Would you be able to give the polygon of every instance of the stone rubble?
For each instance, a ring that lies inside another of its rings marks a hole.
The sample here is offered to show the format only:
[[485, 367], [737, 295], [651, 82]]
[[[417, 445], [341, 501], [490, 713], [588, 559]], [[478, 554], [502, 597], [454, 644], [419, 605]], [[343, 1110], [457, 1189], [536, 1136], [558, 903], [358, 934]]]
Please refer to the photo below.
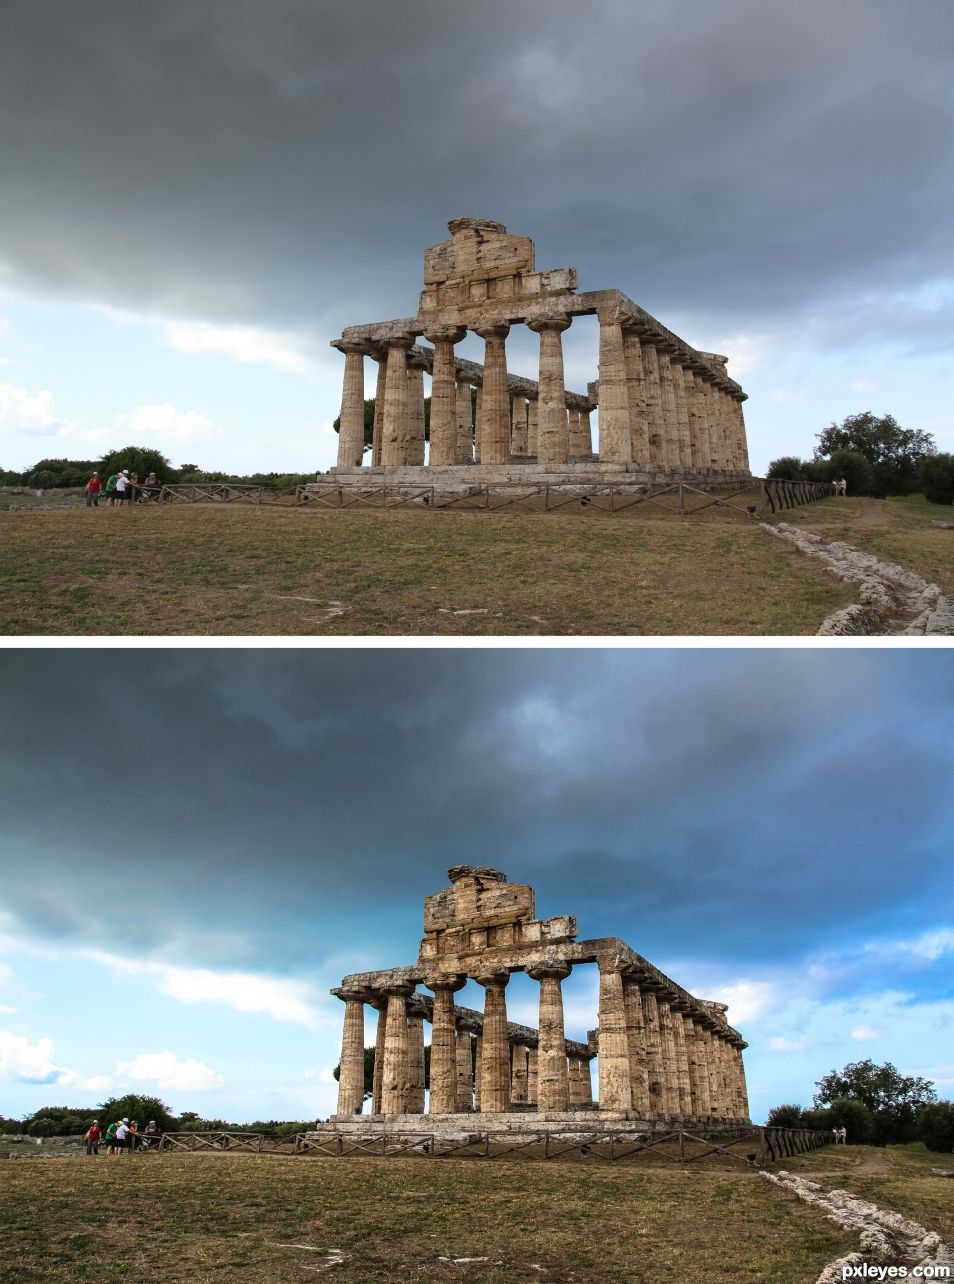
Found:
[[884, 562], [841, 541], [826, 544], [819, 536], [786, 523], [760, 523], [766, 532], [793, 545], [801, 551], [825, 562], [841, 580], [861, 584], [860, 602], [836, 611], [825, 620], [817, 632], [817, 636], [879, 636], [894, 635], [945, 636], [954, 634], [954, 600], [946, 596], [937, 585], [929, 583], [897, 564]]
[[842, 1189], [825, 1192], [819, 1184], [799, 1177], [785, 1170], [774, 1173], [762, 1170], [760, 1176], [792, 1194], [801, 1201], [825, 1212], [830, 1219], [845, 1230], [858, 1233], [860, 1238], [859, 1250], [830, 1262], [818, 1277], [816, 1284], [834, 1284], [844, 1278], [843, 1267], [863, 1265], [919, 1267], [936, 1266], [954, 1267], [954, 1252], [941, 1240], [940, 1236], [901, 1214], [885, 1210]]

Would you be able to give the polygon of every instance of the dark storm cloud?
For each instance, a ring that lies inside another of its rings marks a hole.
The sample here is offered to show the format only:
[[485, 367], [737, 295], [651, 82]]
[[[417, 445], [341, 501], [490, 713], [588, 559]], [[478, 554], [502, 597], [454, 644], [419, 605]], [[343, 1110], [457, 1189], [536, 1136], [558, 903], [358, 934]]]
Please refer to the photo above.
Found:
[[723, 958], [784, 957], [812, 941], [933, 922], [948, 892], [951, 664], [949, 654], [792, 652], [282, 651], [263, 652], [3, 652], [0, 685], [9, 748], [0, 770], [3, 909], [19, 931], [102, 948], [224, 964], [308, 971], [336, 952], [352, 956], [340, 970], [413, 958], [423, 896], [443, 885], [446, 867], [457, 862], [489, 863], [537, 886], [540, 914], [577, 913], [582, 935], [618, 934], [652, 958], [684, 948]]
[[443, 236], [447, 218], [464, 213], [503, 219], [515, 231], [536, 236], [541, 266], [577, 265], [583, 288], [620, 287], [663, 316], [685, 311], [755, 320], [874, 290], [908, 289], [954, 270], [949, 218], [954, 189], [949, 150], [954, 104], [949, 75], [954, 34], [949, 0], [922, 0], [915, 12], [898, 0], [807, 0], [799, 5], [752, 0], [665, 6], [607, 0], [490, 0], [471, 6], [439, 0], [344, 5], [310, 0], [188, 0], [149, 6], [118, 0], [7, 0], [0, 13], [0, 148], [5, 190], [0, 212], [1, 263], [13, 284], [137, 309], [310, 328], [322, 338], [347, 323], [409, 313], [419, 290], [420, 251]]

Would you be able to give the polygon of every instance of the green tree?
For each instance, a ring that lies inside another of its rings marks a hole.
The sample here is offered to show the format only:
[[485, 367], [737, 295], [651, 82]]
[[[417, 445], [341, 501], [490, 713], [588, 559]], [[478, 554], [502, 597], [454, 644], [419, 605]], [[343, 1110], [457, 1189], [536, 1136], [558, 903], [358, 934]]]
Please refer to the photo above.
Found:
[[24, 484], [24, 474], [20, 472], [0, 468], [0, 486], [18, 486]]
[[132, 445], [119, 450], [110, 451], [104, 454], [96, 466], [104, 478], [113, 472], [123, 469], [138, 472], [139, 481], [143, 481], [150, 471], [154, 471], [160, 484], [178, 481], [178, 472], [161, 452], [151, 448]]
[[803, 1127], [803, 1111], [801, 1106], [793, 1104], [785, 1104], [771, 1108], [766, 1120], [766, 1127], [798, 1128]]
[[917, 472], [917, 485], [926, 498], [931, 502], [941, 504], [954, 504], [954, 455], [947, 453], [923, 456], [919, 462]]
[[104, 1126], [121, 1118], [136, 1119], [141, 1130], [149, 1120], [154, 1120], [163, 1131], [173, 1129], [177, 1126], [177, 1120], [167, 1105], [156, 1097], [133, 1094], [127, 1094], [121, 1097], [109, 1098], [99, 1106], [97, 1116]]
[[874, 495], [877, 489], [875, 471], [868, 459], [861, 452], [854, 450], [836, 450], [829, 460], [819, 462], [817, 466], [823, 475], [822, 479], [828, 481], [843, 479], [847, 482], [846, 495]]
[[20, 1127], [21, 1131], [37, 1136], [70, 1136], [84, 1133], [98, 1113], [91, 1107], [50, 1106], [41, 1108], [26, 1117]]
[[784, 456], [771, 462], [766, 473], [766, 478], [790, 481], [803, 480], [803, 463], [797, 456]]
[[918, 1116], [918, 1136], [929, 1150], [945, 1153], [954, 1152], [954, 1101], [938, 1101], [925, 1106]]
[[877, 1131], [874, 1116], [871, 1111], [861, 1100], [845, 1097], [833, 1099], [828, 1113], [828, 1127], [833, 1128], [845, 1128], [848, 1142], [852, 1144], [864, 1144], [874, 1139]]
[[85, 486], [93, 470], [102, 466], [96, 461], [73, 461], [65, 459], [42, 459], [23, 473], [23, 484], [38, 489]]
[[815, 1105], [834, 1107], [835, 1102], [845, 1098], [862, 1102], [872, 1114], [874, 1139], [880, 1143], [909, 1141], [915, 1137], [918, 1113], [937, 1098], [933, 1083], [921, 1077], [904, 1076], [889, 1062], [877, 1066], [870, 1058], [847, 1066], [840, 1072], [832, 1070], [816, 1084]]
[[891, 415], [876, 416], [870, 410], [858, 414], [847, 416], [840, 425], [833, 423], [818, 436], [818, 445], [815, 450], [815, 460], [832, 459], [837, 451], [857, 451], [867, 459], [873, 470], [872, 493], [879, 496], [908, 493], [915, 488], [917, 468], [922, 457], [936, 453], [933, 437], [925, 431], [902, 428]]

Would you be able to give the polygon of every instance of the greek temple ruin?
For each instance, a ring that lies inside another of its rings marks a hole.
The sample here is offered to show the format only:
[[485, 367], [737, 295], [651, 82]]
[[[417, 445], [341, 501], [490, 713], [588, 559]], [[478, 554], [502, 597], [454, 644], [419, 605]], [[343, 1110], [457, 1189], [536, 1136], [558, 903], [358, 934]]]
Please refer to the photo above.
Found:
[[[482, 1126], [536, 1126], [574, 1121], [640, 1120], [649, 1127], [681, 1123], [713, 1127], [749, 1122], [742, 1051], [747, 1045], [725, 1019], [726, 1005], [692, 996], [615, 936], [579, 941], [573, 915], [536, 919], [534, 890], [491, 868], [459, 865], [447, 871], [451, 886], [424, 899], [424, 937], [415, 965], [348, 975], [333, 992], [345, 1004], [337, 1113], [331, 1120], [337, 1127], [387, 1121], [409, 1127], [426, 1112], [430, 1129], [479, 1114]], [[598, 1024], [584, 1043], [566, 1039], [562, 985], [574, 967], [595, 963], [599, 972]], [[511, 975], [522, 971], [539, 985], [539, 1022], [534, 1029], [508, 1021], [506, 991]], [[371, 1115], [364, 1115], [365, 1008], [378, 1012]], [[483, 1012], [457, 1006], [454, 996], [471, 979], [484, 989]], [[431, 1023], [430, 1092], [425, 1091], [424, 1022]], [[596, 1060], [598, 1090], [594, 1099], [591, 1063]]]
[[[577, 272], [569, 267], [537, 272], [533, 240], [508, 234], [503, 223], [459, 217], [447, 224], [452, 238], [427, 248], [424, 258], [424, 288], [414, 317], [347, 327], [333, 344], [345, 357], [336, 480], [377, 475], [382, 480], [420, 480], [423, 475], [454, 481], [596, 480], [725, 482], [750, 476], [742, 404], [747, 394], [726, 374], [727, 357], [692, 348], [617, 289], [577, 293]], [[599, 323], [598, 377], [583, 394], [565, 389], [562, 336], [575, 318], [595, 314]], [[540, 336], [538, 379], [517, 377], [507, 369], [506, 340], [515, 325], [525, 325]], [[373, 442], [370, 465], [364, 466], [364, 358], [377, 362]], [[484, 364], [460, 359], [454, 349], [470, 330], [484, 340]], [[429, 450], [425, 464], [424, 372], [431, 374]], [[594, 452], [590, 414], [598, 409], [598, 450]]]

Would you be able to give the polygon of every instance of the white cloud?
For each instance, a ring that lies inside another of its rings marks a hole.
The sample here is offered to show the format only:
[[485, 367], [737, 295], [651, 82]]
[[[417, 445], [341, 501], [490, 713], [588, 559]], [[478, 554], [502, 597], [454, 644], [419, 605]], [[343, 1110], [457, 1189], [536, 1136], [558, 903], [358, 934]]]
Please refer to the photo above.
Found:
[[795, 1052], [804, 1050], [808, 1045], [807, 1039], [804, 1036], [795, 1040], [789, 1040], [783, 1037], [771, 1037], [768, 1041], [768, 1047], [771, 1051], [778, 1052]]
[[26, 1037], [0, 1030], [0, 1079], [9, 1079], [39, 1083], [55, 1081], [61, 1072], [53, 1060], [54, 1047], [51, 1039], [44, 1037], [32, 1045]]
[[171, 402], [157, 405], [143, 405], [128, 413], [117, 415], [117, 426], [127, 429], [134, 437], [152, 441], [197, 442], [217, 439], [224, 436], [224, 430], [206, 416], [194, 410], [179, 411]]
[[719, 987], [716, 992], [706, 996], [728, 1005], [727, 1019], [733, 1026], [754, 1020], [777, 1004], [776, 988], [773, 982], [741, 979], [730, 984]]
[[19, 388], [7, 383], [0, 383], [0, 428], [40, 435], [56, 435], [69, 430], [70, 423], [53, 413], [54, 400], [52, 392], [47, 389], [31, 395], [27, 389]]
[[163, 992], [186, 1003], [207, 1002], [220, 1002], [239, 1011], [270, 1014], [275, 1020], [312, 1027], [316, 1024], [317, 1014], [311, 1003], [310, 988], [304, 983], [292, 980], [280, 980], [248, 973], [219, 973], [204, 969], [162, 968], [158, 988]]
[[266, 364], [283, 373], [310, 373], [314, 367], [313, 361], [305, 352], [305, 340], [299, 335], [240, 325], [218, 326], [208, 322], [170, 321], [164, 325], [164, 343], [178, 351], [191, 354], [217, 353], [244, 364]]
[[859, 1026], [851, 1029], [851, 1037], [854, 1042], [870, 1042], [882, 1037], [884, 1032], [880, 1028], [869, 1026]]
[[152, 1083], [162, 1090], [201, 1090], [219, 1088], [224, 1082], [224, 1078], [205, 1064], [192, 1058], [180, 1061], [174, 1052], [168, 1051], [139, 1054], [129, 1061], [117, 1062], [116, 1074], [119, 1078]]

